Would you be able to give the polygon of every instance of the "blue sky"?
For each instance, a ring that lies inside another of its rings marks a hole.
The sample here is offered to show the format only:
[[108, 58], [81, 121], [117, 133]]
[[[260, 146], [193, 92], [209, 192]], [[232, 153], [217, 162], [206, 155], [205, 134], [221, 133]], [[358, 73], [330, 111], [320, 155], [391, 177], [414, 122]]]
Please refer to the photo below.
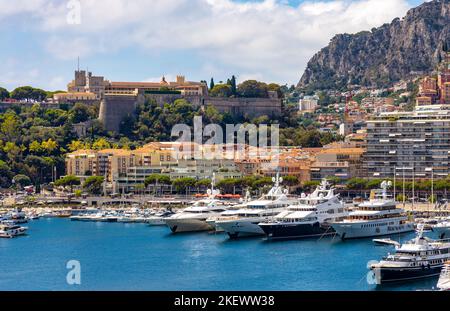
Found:
[[[64, 89], [72, 76], [80, 55], [81, 67], [115, 81], [150, 81], [159, 80], [163, 74], [171, 81], [177, 74], [184, 74], [190, 81], [208, 80], [213, 76], [216, 81], [225, 80], [233, 74], [241, 81], [250, 78], [271, 82], [294, 84], [299, 80], [309, 58], [322, 47], [326, 45], [334, 34], [345, 32], [352, 33], [378, 26], [397, 17], [402, 17], [408, 9], [421, 3], [417, 0], [330, 0], [326, 1], [272, 0], [250, 1], [238, 0], [50, 0], [0, 0], [0, 39], [2, 43], [0, 54], [3, 69], [0, 78], [0, 85], [10, 90], [21, 85], [31, 85], [49, 90]], [[74, 12], [73, 2], [80, 4], [80, 24], [69, 23], [68, 16]]]

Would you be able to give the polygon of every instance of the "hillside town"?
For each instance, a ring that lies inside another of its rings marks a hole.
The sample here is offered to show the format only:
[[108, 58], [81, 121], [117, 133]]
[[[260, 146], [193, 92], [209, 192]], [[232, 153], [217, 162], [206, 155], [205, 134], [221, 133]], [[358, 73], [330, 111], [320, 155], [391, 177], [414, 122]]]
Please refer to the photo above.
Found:
[[[278, 147], [279, 163], [278, 171], [284, 176], [295, 176], [300, 185], [310, 181], [319, 181], [325, 178], [331, 178], [343, 184], [353, 178], [367, 178], [372, 179], [404, 177], [411, 181], [414, 175], [417, 180], [426, 179], [446, 179], [449, 175], [450, 137], [449, 133], [450, 119], [450, 53], [436, 78], [427, 75], [419, 80], [419, 89], [413, 111], [406, 111], [403, 105], [394, 105], [394, 99], [390, 97], [376, 97], [376, 91], [358, 101], [346, 94], [346, 102], [342, 112], [337, 108], [338, 114], [316, 113], [318, 97], [307, 96], [299, 100], [299, 114], [311, 114], [324, 129], [334, 130], [345, 138], [321, 147], [310, 148], [299, 146]], [[218, 180], [260, 175], [275, 177], [276, 170], [264, 169], [264, 164], [272, 159], [265, 157], [259, 157], [257, 152], [245, 158], [227, 160], [178, 158], [173, 157], [174, 143], [166, 142], [148, 144], [134, 150], [120, 149], [90, 150], [79, 150], [66, 154], [66, 173], [84, 180], [90, 175], [105, 176], [110, 192], [131, 191], [144, 182], [145, 178], [153, 174], [165, 174], [173, 180], [179, 178], [208, 179], [215, 173]], [[196, 93], [207, 93], [207, 87], [198, 83]], [[55, 94], [55, 99], [61, 100], [60, 94]], [[180, 88], [176, 83], [173, 88]], [[69, 92], [73, 83], [69, 84]], [[253, 147], [246, 145], [247, 149]]]

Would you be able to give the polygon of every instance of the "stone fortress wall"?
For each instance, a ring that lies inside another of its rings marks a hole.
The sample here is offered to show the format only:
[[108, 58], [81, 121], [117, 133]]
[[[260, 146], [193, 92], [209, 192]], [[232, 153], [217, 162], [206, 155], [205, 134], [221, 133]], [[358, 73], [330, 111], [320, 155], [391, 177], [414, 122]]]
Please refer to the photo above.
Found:
[[247, 116], [251, 118], [266, 115], [270, 117], [276, 117], [281, 115], [282, 107], [282, 103], [281, 99], [275, 97], [267, 98], [224, 98], [204, 96], [186, 96], [179, 94], [140, 94], [136, 95], [120, 95], [106, 94], [100, 104], [99, 119], [103, 124], [106, 130], [118, 132], [122, 119], [129, 114], [134, 114], [137, 104], [145, 102], [146, 99], [154, 99], [158, 105], [162, 106], [166, 103], [173, 103], [175, 100], [183, 98], [190, 102], [194, 107], [205, 106], [212, 106], [222, 113], [228, 113], [234, 116]]

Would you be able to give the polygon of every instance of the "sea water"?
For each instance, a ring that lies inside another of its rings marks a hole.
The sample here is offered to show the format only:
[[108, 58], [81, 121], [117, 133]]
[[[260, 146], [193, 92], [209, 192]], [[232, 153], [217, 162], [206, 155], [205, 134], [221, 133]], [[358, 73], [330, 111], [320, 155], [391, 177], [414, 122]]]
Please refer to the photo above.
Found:
[[[42, 218], [28, 223], [28, 235], [12, 239], [0, 239], [0, 290], [286, 290], [291, 291], [308, 290], [415, 290], [432, 289], [437, 284], [437, 278], [380, 286], [371, 285], [367, 280], [367, 263], [371, 260], [379, 260], [389, 252], [394, 252], [393, 246], [375, 246], [371, 239], [341, 241], [338, 237], [331, 237], [297, 240], [269, 241], [259, 237], [236, 240], [229, 240], [227, 235], [222, 233], [194, 233], [172, 234], [167, 226], [151, 227], [145, 224], [137, 224], [82, 222], [56, 218]], [[66, 264], [73, 259], [79, 263], [79, 285], [67, 281], [67, 276], [72, 270]], [[414, 238], [414, 232], [390, 237], [396, 240], [404, 241]]]

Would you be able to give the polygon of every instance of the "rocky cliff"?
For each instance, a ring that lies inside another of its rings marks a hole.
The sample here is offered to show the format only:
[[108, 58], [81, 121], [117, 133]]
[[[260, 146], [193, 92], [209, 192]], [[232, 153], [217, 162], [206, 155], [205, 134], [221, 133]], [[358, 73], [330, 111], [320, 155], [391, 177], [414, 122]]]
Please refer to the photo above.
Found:
[[337, 88], [344, 88], [351, 85], [375, 86], [379, 87], [388, 86], [397, 81], [433, 70], [443, 56], [443, 49], [450, 46], [450, 0], [435, 0], [423, 4], [408, 11], [404, 19], [396, 18], [389, 24], [385, 24], [378, 28], [374, 28], [370, 31], [365, 31], [355, 34], [340, 34], [331, 39], [330, 44], [312, 57], [297, 87], [307, 87], [316, 89]]

